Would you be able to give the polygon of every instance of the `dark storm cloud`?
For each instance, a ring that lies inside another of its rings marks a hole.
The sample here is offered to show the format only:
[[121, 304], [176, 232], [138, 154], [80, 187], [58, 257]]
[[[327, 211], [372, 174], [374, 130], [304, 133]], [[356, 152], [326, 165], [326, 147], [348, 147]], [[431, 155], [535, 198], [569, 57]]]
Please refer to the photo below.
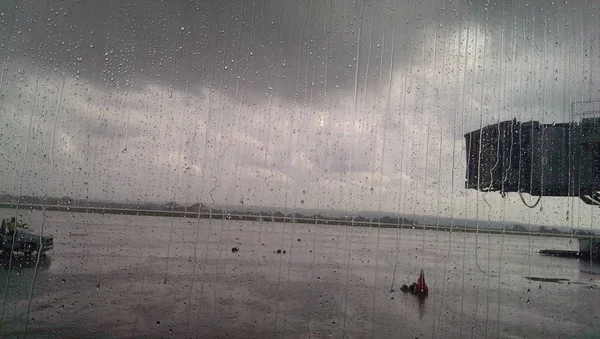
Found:
[[[187, 91], [192, 95], [201, 96], [200, 87], [207, 87], [246, 104], [266, 99], [270, 93], [299, 105], [324, 105], [326, 82], [329, 101], [333, 102], [355, 90], [359, 104], [369, 97], [385, 94], [392, 61], [395, 69], [413, 68], [413, 77], [423, 73], [423, 67], [430, 67], [434, 55], [464, 53], [456, 43], [458, 32], [466, 39], [465, 28], [470, 28], [467, 54], [476, 53], [478, 41], [487, 40], [488, 59], [478, 61], [487, 71], [488, 79], [494, 75], [493, 66], [499, 62], [501, 56], [519, 58], [536, 53], [548, 58], [569, 48], [554, 42], [580, 39], [578, 33], [591, 32], [597, 20], [591, 15], [582, 15], [583, 7], [598, 11], [597, 4], [587, 1], [566, 4], [522, 3], [455, 2], [435, 1], [420, 3], [413, 2], [369, 1], [352, 3], [345, 1], [136, 1], [123, 2], [110, 1], [28, 2], [3, 3], [5, 27], [1, 36], [4, 44], [16, 48], [3, 51], [12, 58], [27, 58], [32, 64], [76, 74], [109, 91], [144, 87], [150, 84], [159, 84], [170, 93], [175, 87]], [[445, 62], [449, 63], [447, 78], [456, 81], [461, 74], [452, 71], [453, 60], [438, 60], [439, 68]], [[526, 42], [528, 46], [510, 46], [516, 40]], [[436, 51], [432, 46], [433, 39], [439, 39]], [[401, 79], [395, 79], [394, 85], [401, 85]], [[435, 74], [423, 74], [430, 79]]]
[[193, 91], [196, 85], [208, 86], [231, 96], [240, 97], [243, 91], [262, 94], [275, 87], [276, 95], [304, 104], [313, 85], [319, 93], [313, 96], [313, 104], [322, 102], [322, 85], [327, 81], [331, 98], [336, 96], [334, 89], [354, 89], [356, 79], [361, 88], [375, 83], [388, 73], [392, 26], [396, 25], [396, 65], [402, 65], [415, 46], [413, 36], [419, 29], [417, 25], [433, 19], [437, 21], [452, 20], [449, 15], [436, 15], [440, 10], [440, 4], [418, 5], [377, 1], [351, 3], [344, 1], [137, 1], [123, 2], [107, 1], [33, 2], [4, 3], [4, 9], [7, 27], [2, 36], [7, 45], [15, 47], [13, 58], [25, 57], [48, 68], [56, 68], [79, 75], [109, 90], [121, 90], [130, 86], [143, 86], [148, 83], [158, 83], [167, 88], [178, 87]]

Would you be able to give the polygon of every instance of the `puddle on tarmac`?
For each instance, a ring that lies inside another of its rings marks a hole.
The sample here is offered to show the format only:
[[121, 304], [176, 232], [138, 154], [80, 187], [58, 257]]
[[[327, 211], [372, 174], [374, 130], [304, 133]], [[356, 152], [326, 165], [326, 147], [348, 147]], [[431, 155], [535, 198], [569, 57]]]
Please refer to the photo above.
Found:
[[527, 279], [533, 281], [547, 282], [558, 283], [562, 283], [569, 282], [569, 279], [559, 278], [553, 278], [535, 277], [524, 277]]

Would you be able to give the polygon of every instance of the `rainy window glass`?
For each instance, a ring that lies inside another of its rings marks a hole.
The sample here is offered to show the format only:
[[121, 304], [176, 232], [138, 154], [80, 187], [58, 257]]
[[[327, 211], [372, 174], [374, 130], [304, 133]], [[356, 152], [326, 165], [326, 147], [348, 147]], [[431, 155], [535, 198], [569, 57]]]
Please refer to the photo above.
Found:
[[0, 7], [0, 337], [113, 337], [234, 338], [257, 337], [323, 338], [594, 337], [598, 335], [600, 170], [600, 4], [593, 0], [558, 1], [328, 0], [15, 1], [5, 0]]

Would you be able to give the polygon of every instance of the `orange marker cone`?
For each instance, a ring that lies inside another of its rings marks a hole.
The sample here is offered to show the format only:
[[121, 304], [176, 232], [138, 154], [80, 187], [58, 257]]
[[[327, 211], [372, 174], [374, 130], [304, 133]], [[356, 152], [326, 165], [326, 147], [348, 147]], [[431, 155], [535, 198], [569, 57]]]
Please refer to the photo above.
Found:
[[420, 295], [424, 295], [428, 294], [428, 288], [425, 281], [424, 274], [423, 270], [421, 270], [419, 278], [417, 283], [416, 290], [415, 292]]

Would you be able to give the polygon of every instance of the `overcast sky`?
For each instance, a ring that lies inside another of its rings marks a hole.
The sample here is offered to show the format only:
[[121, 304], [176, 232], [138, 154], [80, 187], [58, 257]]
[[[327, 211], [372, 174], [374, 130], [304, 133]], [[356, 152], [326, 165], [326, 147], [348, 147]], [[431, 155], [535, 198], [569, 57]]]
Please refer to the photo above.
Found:
[[571, 102], [600, 99], [599, 75], [600, 5], [597, 1], [504, 1], [497, 3], [481, 1], [293, 1], [289, 0], [257, 1], [91, 1], [5, 1], [0, 4], [1, 79], [0, 86], [0, 193], [85, 197], [96, 199], [216, 203], [345, 210], [371, 210], [526, 222], [589, 227], [598, 212], [574, 198], [543, 198], [539, 207], [529, 211], [514, 193], [503, 200], [498, 193], [483, 194], [464, 189], [465, 163], [464, 134], [494, 122], [511, 119], [547, 122], [569, 122]]

